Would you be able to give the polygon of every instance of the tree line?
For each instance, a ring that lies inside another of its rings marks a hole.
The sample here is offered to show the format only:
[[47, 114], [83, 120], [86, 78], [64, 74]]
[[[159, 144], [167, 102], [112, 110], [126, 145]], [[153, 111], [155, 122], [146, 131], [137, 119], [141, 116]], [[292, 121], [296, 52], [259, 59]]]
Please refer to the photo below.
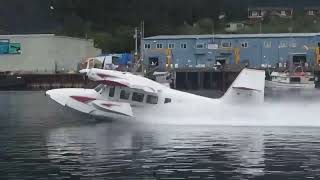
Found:
[[246, 19], [248, 6], [294, 6], [298, 7], [309, 6], [320, 4], [320, 1], [308, 0], [236, 0], [30, 0], [26, 1], [16, 0], [4, 1], [0, 7], [0, 33], [53, 33], [71, 36], [93, 38], [97, 46], [105, 52], [129, 52], [134, 49], [133, 35], [135, 27], [139, 26], [142, 20], [145, 24], [145, 35], [149, 36], [163, 34], [208, 34], [217, 31], [223, 27], [223, 22], [219, 21], [219, 15], [225, 13], [226, 17], [225, 21], [233, 21]]

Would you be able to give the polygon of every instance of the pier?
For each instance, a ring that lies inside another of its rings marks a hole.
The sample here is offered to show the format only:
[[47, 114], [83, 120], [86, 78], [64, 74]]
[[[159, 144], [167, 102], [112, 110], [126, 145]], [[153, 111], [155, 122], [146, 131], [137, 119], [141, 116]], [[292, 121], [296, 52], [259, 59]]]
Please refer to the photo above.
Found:
[[94, 82], [92, 82], [86, 78], [83, 74], [20, 74], [18, 75], [0, 75], [1, 84], [0, 86], [0, 90], [46, 90], [58, 88], [76, 88], [93, 87]]
[[194, 68], [176, 69], [174, 72], [174, 89], [187, 90], [213, 89], [224, 91], [227, 89], [237, 76], [240, 72], [242, 68], [238, 67], [239, 68], [223, 68], [219, 69], [207, 68]]
[[[179, 90], [216, 90], [225, 92], [245, 66], [243, 65], [224, 65], [224, 66], [212, 68], [176, 68], [171, 71], [173, 76], [172, 87]], [[0, 74], [0, 90], [46, 90], [58, 88], [93, 88], [98, 83], [90, 81], [87, 77], [82, 74], [77, 73], [71, 74], [67, 74], [22, 74], [10, 75]], [[320, 79], [320, 66], [314, 66], [312, 67], [306, 67], [305, 70], [307, 72], [313, 72], [316, 78]], [[284, 68], [271, 68], [266, 70], [266, 76], [268, 73], [268, 71], [284, 71]], [[316, 87], [320, 87], [319, 79], [316, 83]]]

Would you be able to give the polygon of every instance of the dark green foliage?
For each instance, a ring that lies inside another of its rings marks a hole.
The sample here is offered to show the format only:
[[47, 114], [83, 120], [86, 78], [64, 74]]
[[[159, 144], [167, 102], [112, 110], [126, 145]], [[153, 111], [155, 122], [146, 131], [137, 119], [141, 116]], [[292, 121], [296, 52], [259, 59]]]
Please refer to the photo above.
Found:
[[[145, 36], [149, 36], [163, 34], [193, 34], [224, 33], [224, 22], [241, 22], [247, 19], [247, 8], [251, 6], [270, 6], [291, 7], [302, 10], [306, 6], [320, 6], [320, 1], [312, 0], [202, 0], [24, 0], [3, 0], [0, 9], [0, 30], [1, 34], [10, 33], [55, 33], [69, 36], [94, 38], [97, 47], [102, 48], [104, 52], [128, 52], [134, 50], [134, 27], [139, 27], [141, 21], [145, 21]], [[292, 32], [315, 32], [320, 31], [320, 19], [307, 19], [303, 17], [302, 12], [289, 21], [285, 21], [273, 19], [265, 19], [262, 26], [263, 32], [288, 32], [288, 27], [292, 27]], [[253, 25], [245, 29], [243, 33], [255, 33], [259, 32], [259, 25]], [[218, 21], [218, 17], [221, 12], [226, 13], [226, 19]]]
[[95, 39], [97, 47], [101, 48], [106, 52], [128, 52], [134, 49], [134, 41], [133, 37], [134, 31], [134, 27], [139, 27], [141, 21], [145, 21], [145, 36], [164, 34], [191, 34], [212, 33], [213, 23], [217, 18], [222, 7], [222, 0], [120, 0], [116, 1], [106, 0], [56, 0], [52, 1], [55, 8], [55, 17], [63, 26], [63, 33], [70, 36], [78, 36], [82, 37], [86, 36]]

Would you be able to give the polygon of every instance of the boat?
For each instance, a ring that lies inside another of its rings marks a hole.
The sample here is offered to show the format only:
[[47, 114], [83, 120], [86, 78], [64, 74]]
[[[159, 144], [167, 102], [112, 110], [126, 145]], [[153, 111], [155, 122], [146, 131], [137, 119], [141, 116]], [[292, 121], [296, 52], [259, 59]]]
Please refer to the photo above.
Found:
[[315, 89], [315, 84], [316, 78], [309, 72], [304, 72], [302, 67], [301, 66], [297, 66], [294, 70], [293, 72], [286, 71], [284, 72], [272, 72], [269, 79], [267, 80], [266, 81], [265, 86], [266, 84], [266, 89], [277, 90], [307, 90], [307, 89], [311, 90]]
[[157, 71], [153, 73], [153, 77], [151, 79], [159, 83], [168, 87], [171, 87], [173, 83], [172, 74], [169, 72], [157, 72]]

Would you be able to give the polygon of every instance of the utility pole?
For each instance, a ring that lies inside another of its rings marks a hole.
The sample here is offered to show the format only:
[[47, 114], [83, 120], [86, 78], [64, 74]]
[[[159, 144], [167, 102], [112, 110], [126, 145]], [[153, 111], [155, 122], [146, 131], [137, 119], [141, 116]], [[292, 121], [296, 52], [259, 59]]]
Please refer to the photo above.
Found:
[[261, 35], [262, 31], [262, 24], [264, 19], [262, 18], [260, 19], [259, 28], [259, 32]]
[[141, 27], [140, 32], [141, 30], [140, 34], [141, 32], [140, 39], [140, 61], [142, 69], [143, 74], [144, 72], [144, 46], [143, 48], [144, 42], [144, 21], [141, 22]]
[[137, 56], [138, 54], [138, 29], [136, 26], [135, 31], [134, 37], [135, 39], [135, 54], [133, 55]]
[[216, 21], [212, 20], [212, 44], [214, 44], [215, 28], [215, 22]]
[[262, 31], [262, 21], [260, 19], [259, 28], [259, 32], [261, 35]]

